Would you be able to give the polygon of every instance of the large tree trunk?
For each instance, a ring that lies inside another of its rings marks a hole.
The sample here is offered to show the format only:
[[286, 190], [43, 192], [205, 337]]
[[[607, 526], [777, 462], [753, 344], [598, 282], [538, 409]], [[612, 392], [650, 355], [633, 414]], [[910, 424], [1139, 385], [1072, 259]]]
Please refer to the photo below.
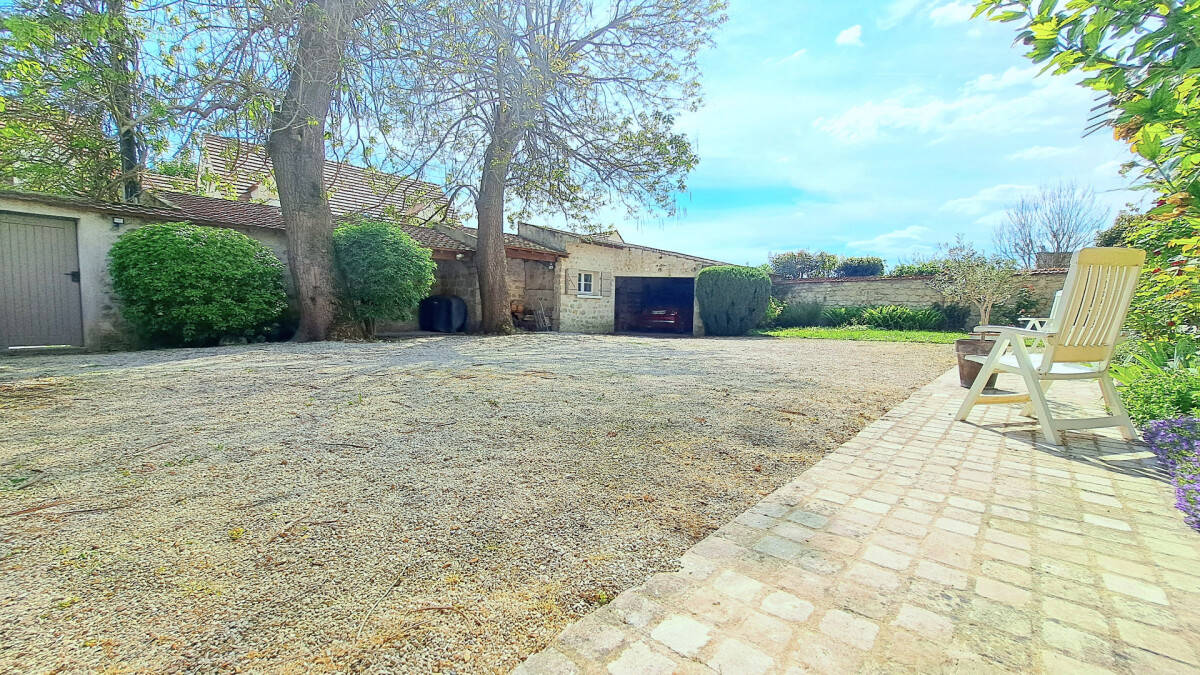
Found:
[[509, 161], [514, 143], [500, 139], [493, 139], [485, 156], [479, 194], [476, 203], [478, 223], [477, 252], [474, 260], [477, 268], [481, 306], [481, 328], [486, 333], [506, 333], [512, 330], [506, 272], [506, 256], [503, 237], [505, 186], [507, 180]]
[[134, 80], [136, 76], [133, 61], [137, 53], [136, 39], [126, 23], [125, 0], [107, 0], [106, 11], [114, 21], [111, 38], [108, 42], [110, 65], [116, 74], [112, 79], [109, 93], [113, 118], [118, 130], [118, 138], [123, 199], [128, 202], [137, 201], [141, 193], [140, 176], [144, 158], [143, 146], [135, 119]]
[[295, 339], [302, 341], [326, 340], [336, 316], [336, 303], [332, 248], [332, 220], [323, 177], [325, 158], [325, 129], [345, 41], [350, 5], [342, 0], [310, 0], [303, 13], [295, 57], [285, 95], [273, 116], [267, 151], [272, 164], [288, 242], [288, 260], [301, 313], [300, 325]]

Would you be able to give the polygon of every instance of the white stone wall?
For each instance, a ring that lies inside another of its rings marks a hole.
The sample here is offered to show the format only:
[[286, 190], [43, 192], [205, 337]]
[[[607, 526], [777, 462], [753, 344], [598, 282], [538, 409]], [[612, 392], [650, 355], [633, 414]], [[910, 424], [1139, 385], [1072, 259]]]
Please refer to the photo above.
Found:
[[[783, 281], [775, 283], [772, 294], [786, 303], [817, 302], [829, 307], [869, 306], [876, 305], [897, 305], [914, 308], [924, 308], [945, 299], [928, 285], [928, 277], [907, 277], [899, 278], [873, 277], [861, 278]], [[1038, 313], [1043, 316], [1048, 313], [1054, 293], [1062, 288], [1066, 278], [1066, 272], [1020, 275], [1018, 283], [1031, 287], [1039, 303]], [[972, 312], [972, 321], [978, 321], [978, 312]]]
[[[666, 253], [633, 248], [617, 248], [567, 240], [563, 242], [569, 257], [560, 261], [557, 271], [560, 289], [558, 329], [565, 332], [610, 333], [615, 330], [615, 277], [681, 277], [692, 278], [708, 264], [695, 260]], [[597, 297], [580, 296], [575, 290], [578, 272], [592, 272], [596, 275]], [[698, 306], [694, 305], [694, 335], [704, 335], [704, 330]]]

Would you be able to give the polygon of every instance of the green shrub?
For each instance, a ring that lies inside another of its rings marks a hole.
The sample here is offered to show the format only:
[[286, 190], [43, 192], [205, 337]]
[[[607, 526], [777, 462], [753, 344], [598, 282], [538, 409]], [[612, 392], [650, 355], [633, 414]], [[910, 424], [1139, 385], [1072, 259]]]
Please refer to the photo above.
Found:
[[847, 257], [838, 264], [835, 270], [836, 277], [864, 277], [879, 276], [884, 273], [885, 266], [884, 259], [877, 257]]
[[1135, 425], [1142, 426], [1151, 421], [1194, 415], [1200, 413], [1200, 373], [1194, 369], [1175, 369], [1150, 373], [1119, 388], [1118, 392]]
[[706, 332], [711, 335], [744, 335], [757, 324], [765, 312], [769, 301], [771, 287], [769, 275], [758, 269], [738, 266], [715, 266], [703, 269], [696, 276], [695, 293]]
[[421, 246], [394, 224], [381, 221], [363, 220], [340, 225], [333, 233], [334, 254], [341, 283], [342, 306], [349, 318], [360, 324], [366, 336], [373, 335], [375, 322], [381, 320], [402, 320], [411, 318], [420, 301], [427, 296], [434, 280], [434, 265], [430, 250]]
[[825, 309], [822, 314], [822, 323], [827, 326], [835, 327], [839, 327], [856, 324], [866, 308], [865, 307], [830, 307]]
[[1024, 325], [1019, 320], [1023, 317], [1033, 317], [1045, 314], [1040, 311], [1040, 304], [1034, 296], [1032, 288], [1027, 286], [1021, 286], [1013, 296], [1004, 302], [996, 304], [993, 308], [990, 323], [994, 325], [1004, 325], [1011, 326]]
[[943, 324], [938, 329], [954, 331], [966, 331], [973, 327], [968, 325], [970, 321], [971, 311], [968, 307], [952, 303], [935, 303], [929, 308], [939, 313], [944, 317]]
[[774, 328], [779, 325], [778, 321], [780, 314], [785, 306], [782, 301], [772, 296], [769, 299], [767, 307], [762, 318], [758, 323], [758, 327], [764, 329]]
[[915, 276], [933, 276], [938, 274], [942, 269], [942, 265], [940, 261], [922, 261], [924, 262], [905, 263], [896, 265], [888, 272], [887, 276], [892, 277]]
[[1113, 378], [1124, 385], [1117, 390], [1136, 425], [1141, 426], [1149, 422], [1200, 413], [1200, 344], [1189, 336], [1180, 336], [1173, 340], [1131, 341], [1121, 346], [1110, 369]]
[[922, 308], [913, 311], [912, 320], [912, 327], [907, 330], [936, 330], [943, 329], [946, 322], [946, 316], [938, 310], [931, 308]]
[[890, 305], [867, 308], [858, 319], [858, 323], [878, 328], [894, 330], [935, 330], [945, 322], [945, 316], [933, 309], [913, 309], [901, 306]]
[[785, 305], [777, 321], [777, 325], [783, 328], [821, 326], [824, 306], [818, 302], [798, 302]]
[[212, 345], [224, 338], [260, 339], [280, 317], [287, 307], [283, 278], [284, 267], [268, 246], [231, 229], [198, 226], [182, 222], [149, 225], [123, 233], [109, 251], [109, 270], [115, 294], [120, 302], [122, 314], [144, 341], [155, 346]]

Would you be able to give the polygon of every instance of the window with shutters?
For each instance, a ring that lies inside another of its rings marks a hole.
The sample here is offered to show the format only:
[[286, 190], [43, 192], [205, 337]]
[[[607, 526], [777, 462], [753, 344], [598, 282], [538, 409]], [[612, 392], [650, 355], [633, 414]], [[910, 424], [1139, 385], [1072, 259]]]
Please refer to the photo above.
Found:
[[577, 295], [594, 296], [598, 295], [597, 289], [595, 283], [595, 272], [579, 272], [577, 276]]

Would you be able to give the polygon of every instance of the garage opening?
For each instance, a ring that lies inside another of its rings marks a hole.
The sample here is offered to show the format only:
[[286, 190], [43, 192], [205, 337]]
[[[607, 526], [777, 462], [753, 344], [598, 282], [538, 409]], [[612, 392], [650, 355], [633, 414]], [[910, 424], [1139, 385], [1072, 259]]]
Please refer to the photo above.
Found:
[[615, 277], [615, 331], [620, 332], [640, 332], [682, 334], [692, 334], [693, 328], [694, 294], [694, 278], [622, 277]]

